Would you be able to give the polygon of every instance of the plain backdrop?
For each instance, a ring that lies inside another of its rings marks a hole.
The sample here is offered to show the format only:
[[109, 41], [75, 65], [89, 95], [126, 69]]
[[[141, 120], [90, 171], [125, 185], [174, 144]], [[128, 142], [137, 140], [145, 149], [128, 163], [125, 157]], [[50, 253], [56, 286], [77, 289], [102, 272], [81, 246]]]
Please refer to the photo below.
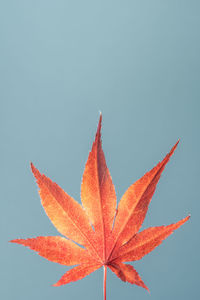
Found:
[[59, 235], [45, 214], [40, 202], [36, 184], [30, 170], [30, 161], [76, 199], [80, 202], [80, 183], [86, 160], [93, 141], [99, 116], [99, 110], [103, 115], [103, 147], [116, 189], [118, 200], [129, 186], [162, 159], [176, 141], [180, 138], [181, 142], [162, 176], [148, 211], [143, 228], [176, 222], [191, 212], [192, 218], [150, 254], [133, 264], [151, 291], [150, 296], [144, 289], [121, 281], [113, 274], [108, 273], [108, 300], [139, 299], [167, 300], [172, 299], [197, 299], [199, 294], [199, 212], [200, 208], [199, 187], [200, 177], [199, 173], [200, 87], [200, 38], [199, 34], [200, 22], [200, 0], [159, 0], [129, 1], [63, 0], [52, 1], [9, 0], [0, 2], [0, 177], [1, 187], [0, 242], [0, 298], [5, 300], [102, 299], [102, 269], [80, 281], [57, 288], [51, 287], [69, 268], [48, 261], [24, 247], [7, 242], [12, 239], [33, 237], [41, 235]]

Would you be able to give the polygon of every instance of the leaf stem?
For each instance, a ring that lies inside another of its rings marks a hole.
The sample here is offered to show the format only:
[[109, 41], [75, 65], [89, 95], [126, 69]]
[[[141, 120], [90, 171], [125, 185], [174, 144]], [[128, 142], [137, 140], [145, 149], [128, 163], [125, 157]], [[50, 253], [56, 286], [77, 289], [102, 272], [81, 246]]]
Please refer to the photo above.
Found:
[[104, 265], [104, 300], [106, 300], [106, 286], [107, 272], [107, 265]]

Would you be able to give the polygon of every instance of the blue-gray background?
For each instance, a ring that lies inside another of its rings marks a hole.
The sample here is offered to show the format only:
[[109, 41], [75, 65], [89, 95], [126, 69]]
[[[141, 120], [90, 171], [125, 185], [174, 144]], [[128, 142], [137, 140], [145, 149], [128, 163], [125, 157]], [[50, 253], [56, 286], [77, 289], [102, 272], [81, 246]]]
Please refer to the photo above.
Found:
[[38, 168], [55, 181], [80, 202], [80, 183], [85, 164], [95, 133], [100, 109], [103, 114], [103, 146], [119, 200], [128, 186], [150, 169], [167, 153], [179, 137], [181, 141], [162, 177], [152, 201], [143, 228], [154, 225], [170, 224], [191, 213], [192, 219], [153, 252], [134, 265], [151, 291], [150, 295], [142, 288], [121, 282], [114, 274], [108, 273], [108, 299], [197, 299], [199, 282], [199, 211], [200, 207], [199, 190], [199, 157], [200, 63], [199, 57], [200, 49], [199, 31], [200, 23], [200, 0], [185, 1], [181, 0], [111, 1], [68, 1], [64, 0], [50, 1], [8, 0], [0, 2], [0, 97], [1, 105], [0, 114], [1, 148], [1, 206], [0, 229], [1, 233], [0, 278], [0, 299], [12, 300], [52, 299], [102, 299], [102, 270], [97, 271], [81, 281], [58, 288], [52, 286], [68, 268], [49, 262], [24, 247], [8, 243], [9, 239], [32, 237], [40, 235], [57, 235], [56, 230], [46, 216], [40, 203], [36, 185], [29, 167], [29, 162], [33, 161]]

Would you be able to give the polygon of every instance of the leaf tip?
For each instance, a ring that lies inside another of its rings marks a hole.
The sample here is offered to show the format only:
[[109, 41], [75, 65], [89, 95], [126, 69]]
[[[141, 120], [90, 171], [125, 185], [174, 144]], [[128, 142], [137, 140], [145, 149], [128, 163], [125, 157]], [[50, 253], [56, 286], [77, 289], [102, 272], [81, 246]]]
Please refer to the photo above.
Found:
[[187, 222], [191, 217], [191, 214], [189, 213], [187, 217], [185, 218]]
[[59, 286], [58, 282], [51, 285], [53, 287], [58, 287]]
[[50, 286], [55, 287], [57, 287], [65, 284], [62, 282], [62, 278], [55, 283]]
[[99, 142], [101, 139], [101, 134], [102, 120], [102, 113], [100, 112], [99, 120], [96, 133], [95, 142]]
[[12, 239], [14, 240], [9, 240], [10, 243], [14, 243], [21, 244], [22, 242], [21, 243], [22, 239]]
[[97, 133], [100, 133], [102, 124], [102, 114], [100, 111], [99, 121], [97, 131]]
[[144, 285], [141, 286], [145, 289], [146, 289], [149, 294], [150, 294], [150, 291], [148, 287], [144, 284]]
[[35, 169], [36, 169], [32, 162], [30, 162], [31, 171], [34, 173]]
[[31, 170], [33, 174], [37, 181], [41, 176], [41, 175], [37, 168], [34, 166], [32, 162], [30, 164]]
[[180, 139], [178, 139], [178, 140], [172, 148], [170, 152], [170, 156], [173, 154], [178, 145], [180, 141]]
[[186, 222], [190, 219], [191, 215], [192, 214], [188, 214], [185, 218], [181, 220], [184, 224]]
[[15, 243], [15, 240], [10, 240], [7, 242], [11, 243]]

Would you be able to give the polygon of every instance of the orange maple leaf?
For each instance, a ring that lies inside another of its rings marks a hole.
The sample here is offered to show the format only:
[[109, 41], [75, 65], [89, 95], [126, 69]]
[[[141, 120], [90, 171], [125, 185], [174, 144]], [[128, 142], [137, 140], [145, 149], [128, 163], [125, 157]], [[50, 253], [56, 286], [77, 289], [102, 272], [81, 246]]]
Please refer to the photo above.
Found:
[[37, 170], [31, 162], [31, 168], [38, 185], [42, 204], [47, 215], [59, 232], [66, 237], [56, 236], [43, 236], [27, 239], [15, 239], [10, 242], [21, 244], [28, 247], [47, 259], [54, 262], [69, 266], [74, 265], [78, 265], [67, 272], [66, 272], [54, 286], [60, 286], [83, 278], [103, 266], [104, 268], [104, 299], [106, 299], [106, 283], [107, 267], [111, 269], [121, 280], [140, 286], [148, 290], [148, 289], [133, 266], [128, 264], [124, 264], [124, 262], [138, 260], [153, 250], [157, 246], [176, 229], [186, 222], [190, 215], [176, 223], [167, 226], [151, 227], [140, 232], [138, 232], [144, 220], [150, 202], [156, 188], [156, 186], [165, 167], [176, 148], [179, 141], [177, 142], [163, 160], [127, 189], [116, 210], [117, 201], [115, 191], [109, 171], [107, 167], [101, 141], [101, 128], [102, 116], [100, 115], [99, 122], [95, 139], [85, 167], [81, 187], [81, 194], [82, 206], [66, 193], [59, 186]]

